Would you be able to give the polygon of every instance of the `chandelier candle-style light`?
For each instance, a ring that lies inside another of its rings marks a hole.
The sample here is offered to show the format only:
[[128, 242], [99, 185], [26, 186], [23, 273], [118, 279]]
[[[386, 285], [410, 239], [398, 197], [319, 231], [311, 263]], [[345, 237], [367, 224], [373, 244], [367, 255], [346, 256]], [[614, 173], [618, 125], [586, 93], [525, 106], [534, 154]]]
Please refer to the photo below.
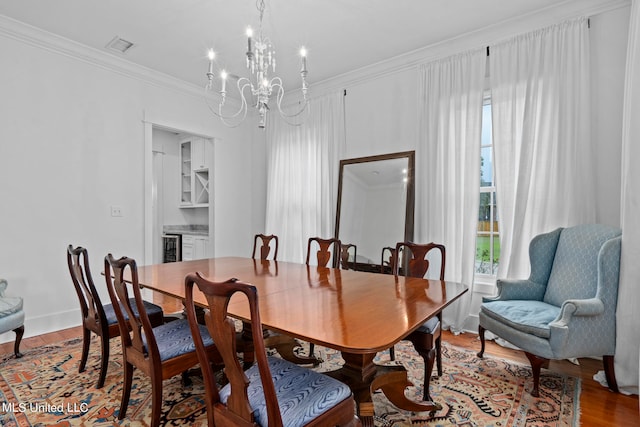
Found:
[[[300, 73], [302, 82], [301, 89], [303, 98], [301, 108], [296, 112], [289, 114], [284, 112], [281, 105], [285, 92], [281, 78], [276, 76], [270, 77], [270, 72], [275, 73], [276, 65], [275, 51], [269, 38], [263, 35], [262, 24], [265, 6], [264, 0], [258, 0], [256, 6], [259, 12], [259, 28], [256, 38], [251, 27], [247, 28], [247, 42], [246, 63], [250, 74], [249, 78], [245, 77], [230, 76], [224, 69], [220, 73], [220, 87], [219, 92], [221, 99], [216, 107], [209, 102], [210, 92], [214, 92], [214, 68], [215, 52], [211, 48], [208, 53], [209, 63], [207, 75], [208, 80], [205, 90], [205, 97], [212, 112], [221, 119], [224, 124], [231, 127], [237, 126], [246, 118], [248, 106], [245, 90], [249, 89], [251, 93], [251, 103], [257, 110], [260, 118], [259, 127], [264, 128], [266, 124], [267, 114], [271, 97], [275, 91], [276, 100], [275, 102], [279, 113], [286, 122], [292, 125], [300, 125], [289, 120], [300, 115], [308, 106], [307, 94], [308, 86], [306, 79], [307, 73], [307, 65], [306, 50], [303, 46], [300, 51], [301, 59], [301, 68]], [[241, 103], [240, 107], [234, 114], [223, 114], [227, 92], [227, 81], [233, 78], [235, 79]]]

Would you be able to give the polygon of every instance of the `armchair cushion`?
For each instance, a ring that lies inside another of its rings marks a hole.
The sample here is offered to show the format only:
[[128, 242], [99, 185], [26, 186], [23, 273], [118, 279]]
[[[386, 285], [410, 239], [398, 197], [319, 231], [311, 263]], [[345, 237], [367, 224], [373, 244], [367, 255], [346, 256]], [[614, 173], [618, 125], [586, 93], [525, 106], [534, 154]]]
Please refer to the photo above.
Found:
[[23, 309], [23, 299], [20, 297], [0, 297], [0, 318], [2, 318], [18, 312]]
[[550, 329], [549, 324], [558, 317], [561, 308], [540, 301], [528, 300], [511, 300], [509, 301], [495, 301], [484, 303], [481, 308], [482, 312], [488, 316], [501, 322], [516, 330], [543, 338], [550, 338]]

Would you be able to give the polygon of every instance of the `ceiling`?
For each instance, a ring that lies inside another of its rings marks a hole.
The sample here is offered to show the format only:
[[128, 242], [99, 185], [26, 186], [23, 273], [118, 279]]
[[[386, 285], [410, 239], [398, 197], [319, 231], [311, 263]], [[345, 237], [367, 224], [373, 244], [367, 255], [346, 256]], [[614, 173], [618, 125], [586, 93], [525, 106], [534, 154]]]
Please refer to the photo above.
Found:
[[[298, 88], [300, 64], [298, 52], [303, 44], [308, 50], [308, 82], [312, 84], [483, 28], [541, 10], [562, 2], [555, 0], [335, 0], [266, 0], [263, 28], [264, 34], [270, 37], [275, 48], [278, 62], [276, 71], [284, 80], [285, 87]], [[205, 85], [207, 66], [206, 49], [213, 47], [217, 55], [216, 69], [225, 69], [234, 74], [245, 75], [246, 26], [257, 29], [259, 21], [256, 0], [4, 0], [0, 4], [0, 14], [166, 74], [199, 85]], [[122, 55], [104, 47], [116, 36], [134, 43], [134, 47]]]

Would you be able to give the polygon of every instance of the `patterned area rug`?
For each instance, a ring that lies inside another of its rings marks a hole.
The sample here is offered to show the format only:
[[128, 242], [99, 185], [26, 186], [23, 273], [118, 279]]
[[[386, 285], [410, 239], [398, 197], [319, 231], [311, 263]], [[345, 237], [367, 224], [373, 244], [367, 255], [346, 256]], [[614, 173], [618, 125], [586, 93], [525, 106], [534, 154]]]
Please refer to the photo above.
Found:
[[[532, 384], [530, 367], [485, 355], [484, 359], [478, 359], [474, 352], [444, 344], [443, 349], [444, 374], [441, 378], [432, 377], [431, 397], [444, 407], [431, 418], [428, 413], [413, 413], [397, 410], [380, 391], [374, 394], [375, 426], [484, 426], [488, 427], [529, 426], [551, 427], [578, 426], [580, 382], [577, 378], [562, 376], [543, 370], [540, 383], [540, 398], [533, 398], [529, 393]], [[81, 339], [69, 341], [26, 351], [22, 359], [14, 359], [9, 355], [0, 356], [0, 426], [148, 426], [151, 410], [149, 378], [135, 371], [130, 402], [125, 420], [118, 420], [122, 373], [120, 343], [118, 339], [111, 340], [111, 355], [107, 379], [102, 389], [95, 389], [99, 368], [99, 342], [94, 338], [86, 371], [80, 375], [77, 370], [81, 352]], [[194, 377], [190, 386], [183, 387], [180, 376], [163, 382], [164, 402], [160, 425], [173, 426], [207, 426], [204, 405], [204, 388], [199, 378]], [[423, 363], [409, 342], [401, 342], [396, 347], [397, 361], [389, 362], [387, 351], [378, 355], [378, 363], [401, 363], [408, 369], [410, 380], [418, 385], [422, 384]], [[333, 350], [316, 347], [316, 352], [325, 362], [316, 369], [323, 371], [334, 369], [342, 362], [340, 355]], [[421, 386], [407, 388], [406, 395], [418, 401], [423, 392]]]

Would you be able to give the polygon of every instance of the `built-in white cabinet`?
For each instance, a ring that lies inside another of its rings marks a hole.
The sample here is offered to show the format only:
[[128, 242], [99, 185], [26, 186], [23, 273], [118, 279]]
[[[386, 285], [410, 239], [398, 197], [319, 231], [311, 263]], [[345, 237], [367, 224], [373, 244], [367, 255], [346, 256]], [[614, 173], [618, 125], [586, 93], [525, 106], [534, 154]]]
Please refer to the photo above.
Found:
[[211, 142], [207, 139], [196, 137], [191, 137], [180, 142], [180, 189], [181, 193], [180, 208], [208, 207], [210, 200], [210, 168], [210, 164], [212, 160], [212, 149]]
[[208, 258], [209, 256], [209, 238], [206, 236], [182, 234], [182, 260], [185, 261]]

